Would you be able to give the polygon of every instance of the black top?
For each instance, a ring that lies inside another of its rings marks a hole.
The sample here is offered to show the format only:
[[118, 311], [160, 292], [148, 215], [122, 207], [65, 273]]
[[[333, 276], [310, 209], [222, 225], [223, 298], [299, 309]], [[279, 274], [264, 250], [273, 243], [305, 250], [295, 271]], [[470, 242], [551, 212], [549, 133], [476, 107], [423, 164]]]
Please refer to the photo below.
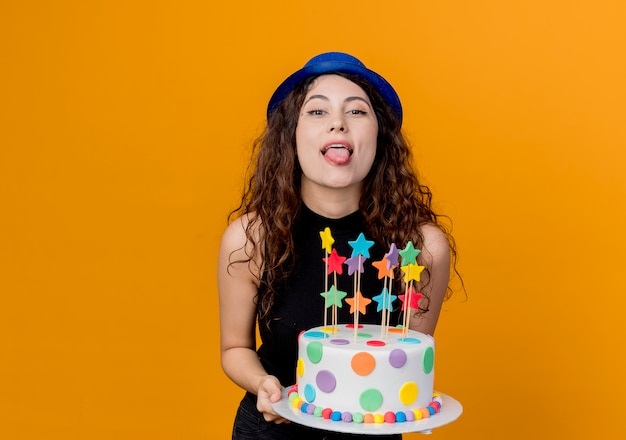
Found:
[[[363, 216], [358, 211], [339, 219], [329, 219], [316, 214], [303, 204], [297, 217], [293, 231], [296, 259], [295, 271], [287, 283], [279, 291], [269, 317], [270, 324], [268, 330], [265, 319], [258, 323], [262, 342], [258, 354], [262, 364], [268, 373], [276, 376], [284, 387], [295, 383], [295, 374], [298, 347], [297, 342], [298, 336], [302, 331], [324, 324], [324, 311], [328, 313], [328, 324], [330, 325], [330, 309], [324, 309], [325, 299], [320, 295], [325, 289], [325, 251], [322, 247], [320, 233], [328, 226], [335, 241], [333, 246], [340, 256], [351, 258], [352, 248], [348, 242], [356, 240], [360, 233], [364, 233], [366, 239], [371, 240], [366, 231]], [[370, 257], [364, 262], [364, 272], [361, 276], [361, 291], [364, 297], [371, 298], [381, 293], [384, 281], [378, 279], [378, 270], [372, 266], [372, 262], [381, 260], [389, 249], [384, 249], [376, 244], [369, 249]], [[354, 296], [354, 278], [357, 274], [348, 275], [347, 266], [343, 265], [343, 275], [338, 275], [337, 289], [347, 292], [346, 299]], [[381, 324], [381, 312], [377, 312], [377, 304], [373, 301], [366, 307], [366, 315], [359, 315], [359, 323], [368, 324]], [[354, 315], [350, 314], [350, 305], [344, 301], [338, 311], [338, 324], [348, 324], [354, 322]], [[399, 314], [397, 310], [392, 316], [390, 324], [396, 325]], [[327, 286], [332, 285], [332, 275]]]

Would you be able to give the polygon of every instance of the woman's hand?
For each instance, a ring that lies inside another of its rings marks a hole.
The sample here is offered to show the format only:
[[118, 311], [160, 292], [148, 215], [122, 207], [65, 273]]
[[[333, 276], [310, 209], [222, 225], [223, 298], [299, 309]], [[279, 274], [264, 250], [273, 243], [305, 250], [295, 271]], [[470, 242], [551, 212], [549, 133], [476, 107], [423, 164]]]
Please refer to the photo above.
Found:
[[289, 420], [282, 417], [275, 412], [270, 404], [278, 402], [281, 398], [281, 387], [280, 383], [276, 377], [271, 375], [266, 375], [261, 381], [257, 393], [257, 410], [262, 413], [265, 420], [269, 422], [279, 423], [289, 423]]

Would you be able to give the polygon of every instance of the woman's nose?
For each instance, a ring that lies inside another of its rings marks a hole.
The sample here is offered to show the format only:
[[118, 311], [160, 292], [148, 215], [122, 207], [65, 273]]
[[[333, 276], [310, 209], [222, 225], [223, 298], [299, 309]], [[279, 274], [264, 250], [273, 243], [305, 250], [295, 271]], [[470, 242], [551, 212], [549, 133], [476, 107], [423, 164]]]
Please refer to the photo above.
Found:
[[342, 116], [340, 115], [335, 115], [330, 121], [329, 128], [329, 132], [344, 132], [347, 130], [345, 122]]

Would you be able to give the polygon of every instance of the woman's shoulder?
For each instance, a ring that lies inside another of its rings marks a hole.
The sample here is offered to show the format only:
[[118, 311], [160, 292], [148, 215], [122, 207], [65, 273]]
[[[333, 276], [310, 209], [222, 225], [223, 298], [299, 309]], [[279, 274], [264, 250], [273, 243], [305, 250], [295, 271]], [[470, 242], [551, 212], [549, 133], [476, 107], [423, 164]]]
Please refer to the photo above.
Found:
[[253, 213], [248, 213], [236, 218], [227, 226], [222, 235], [220, 246], [220, 252], [223, 254], [228, 254], [236, 260], [256, 260], [259, 255], [253, 256], [253, 254], [258, 254], [259, 244], [261, 237], [261, 226], [257, 216]]
[[430, 223], [425, 223], [420, 226], [423, 239], [422, 250], [424, 256], [431, 261], [450, 261], [450, 245], [447, 234], [437, 225]]
[[260, 223], [257, 217], [254, 213], [247, 213], [236, 218], [227, 226], [222, 235], [221, 246], [225, 246], [232, 249], [236, 249], [244, 247], [249, 242], [251, 238], [256, 241], [260, 236]]

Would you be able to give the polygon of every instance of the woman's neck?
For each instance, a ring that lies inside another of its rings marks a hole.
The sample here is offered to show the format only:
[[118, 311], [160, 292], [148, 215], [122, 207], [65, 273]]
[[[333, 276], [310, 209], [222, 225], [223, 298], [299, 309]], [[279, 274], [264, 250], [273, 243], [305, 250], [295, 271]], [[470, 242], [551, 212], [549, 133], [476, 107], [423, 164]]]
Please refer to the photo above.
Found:
[[329, 188], [311, 187], [302, 181], [301, 195], [303, 201], [309, 209], [322, 216], [329, 218], [341, 218], [358, 210], [359, 209], [361, 190], [360, 186], [351, 188], [339, 188], [341, 189]]

